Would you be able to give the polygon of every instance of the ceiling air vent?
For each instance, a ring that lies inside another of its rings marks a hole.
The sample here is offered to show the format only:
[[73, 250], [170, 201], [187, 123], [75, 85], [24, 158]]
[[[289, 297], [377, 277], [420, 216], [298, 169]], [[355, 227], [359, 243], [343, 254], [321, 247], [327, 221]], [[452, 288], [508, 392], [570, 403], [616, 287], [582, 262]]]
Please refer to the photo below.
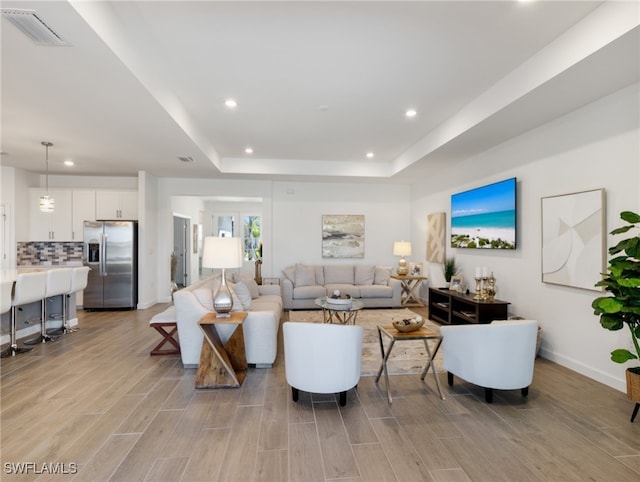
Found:
[[12, 9], [2, 9], [2, 16], [7, 19], [38, 45], [45, 46], [63, 46], [68, 44], [57, 33], [40, 18], [34, 10]]
[[191, 157], [182, 156], [177, 158], [184, 163], [189, 163], [194, 162], [194, 159]]

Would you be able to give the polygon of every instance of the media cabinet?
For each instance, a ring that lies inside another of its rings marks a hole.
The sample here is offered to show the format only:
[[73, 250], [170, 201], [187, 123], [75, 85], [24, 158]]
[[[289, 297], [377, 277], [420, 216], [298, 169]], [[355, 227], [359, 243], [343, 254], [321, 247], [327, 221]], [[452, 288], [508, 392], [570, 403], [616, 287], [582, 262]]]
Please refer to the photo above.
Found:
[[494, 320], [504, 320], [508, 318], [508, 308], [509, 302], [498, 300], [490, 301], [474, 300], [474, 294], [464, 294], [451, 290], [439, 288], [429, 288], [429, 300], [428, 305], [429, 319], [444, 324], [456, 324], [489, 323]]

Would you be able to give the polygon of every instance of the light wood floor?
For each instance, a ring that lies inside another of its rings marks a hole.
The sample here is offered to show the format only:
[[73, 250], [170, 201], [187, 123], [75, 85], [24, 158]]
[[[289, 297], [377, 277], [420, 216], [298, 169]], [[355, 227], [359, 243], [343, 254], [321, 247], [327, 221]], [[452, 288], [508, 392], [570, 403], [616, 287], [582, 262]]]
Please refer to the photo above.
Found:
[[[628, 422], [633, 405], [623, 394], [540, 358], [527, 401], [517, 391], [497, 392], [492, 406], [485, 403], [481, 389], [461, 383], [447, 388], [445, 373], [440, 378], [448, 393], [445, 402], [438, 398], [430, 375], [425, 386], [417, 375], [392, 377], [393, 403], [391, 407], [371, 377], [362, 378], [357, 390], [349, 392], [347, 406], [341, 409], [333, 396], [300, 395], [299, 403], [293, 403], [285, 379], [281, 353], [273, 369], [251, 369], [241, 389], [194, 390], [195, 370], [183, 370], [178, 356], [151, 357], [147, 354], [160, 338], [148, 325], [149, 318], [166, 306], [158, 305], [148, 311], [79, 313], [81, 330], [51, 344], [37, 346], [32, 352], [1, 361], [1, 480], [172, 481], [442, 481], [640, 481], [640, 421]], [[27, 474], [12, 473], [19, 463], [32, 463]], [[54, 470], [77, 473], [49, 475]]]

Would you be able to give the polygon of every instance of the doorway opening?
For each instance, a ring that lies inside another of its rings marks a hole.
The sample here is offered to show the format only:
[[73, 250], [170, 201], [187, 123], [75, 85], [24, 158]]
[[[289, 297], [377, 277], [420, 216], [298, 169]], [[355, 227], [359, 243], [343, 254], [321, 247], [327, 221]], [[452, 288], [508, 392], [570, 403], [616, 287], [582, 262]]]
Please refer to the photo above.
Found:
[[173, 219], [173, 247], [171, 263], [171, 274], [172, 282], [179, 288], [183, 288], [189, 285], [190, 259], [189, 253], [191, 222], [190, 218], [180, 216], [174, 214]]

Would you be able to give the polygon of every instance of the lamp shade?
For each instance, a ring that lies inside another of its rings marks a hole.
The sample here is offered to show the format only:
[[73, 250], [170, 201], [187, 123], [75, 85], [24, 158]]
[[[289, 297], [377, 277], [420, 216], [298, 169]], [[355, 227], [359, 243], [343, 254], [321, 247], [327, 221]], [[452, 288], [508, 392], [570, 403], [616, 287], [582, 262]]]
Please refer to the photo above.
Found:
[[412, 252], [412, 247], [411, 242], [399, 241], [401, 242], [394, 242], [393, 251], [393, 256], [411, 256]]
[[243, 262], [242, 243], [240, 238], [228, 237], [206, 237], [204, 241], [202, 266], [206, 268], [237, 268], [242, 267]]

